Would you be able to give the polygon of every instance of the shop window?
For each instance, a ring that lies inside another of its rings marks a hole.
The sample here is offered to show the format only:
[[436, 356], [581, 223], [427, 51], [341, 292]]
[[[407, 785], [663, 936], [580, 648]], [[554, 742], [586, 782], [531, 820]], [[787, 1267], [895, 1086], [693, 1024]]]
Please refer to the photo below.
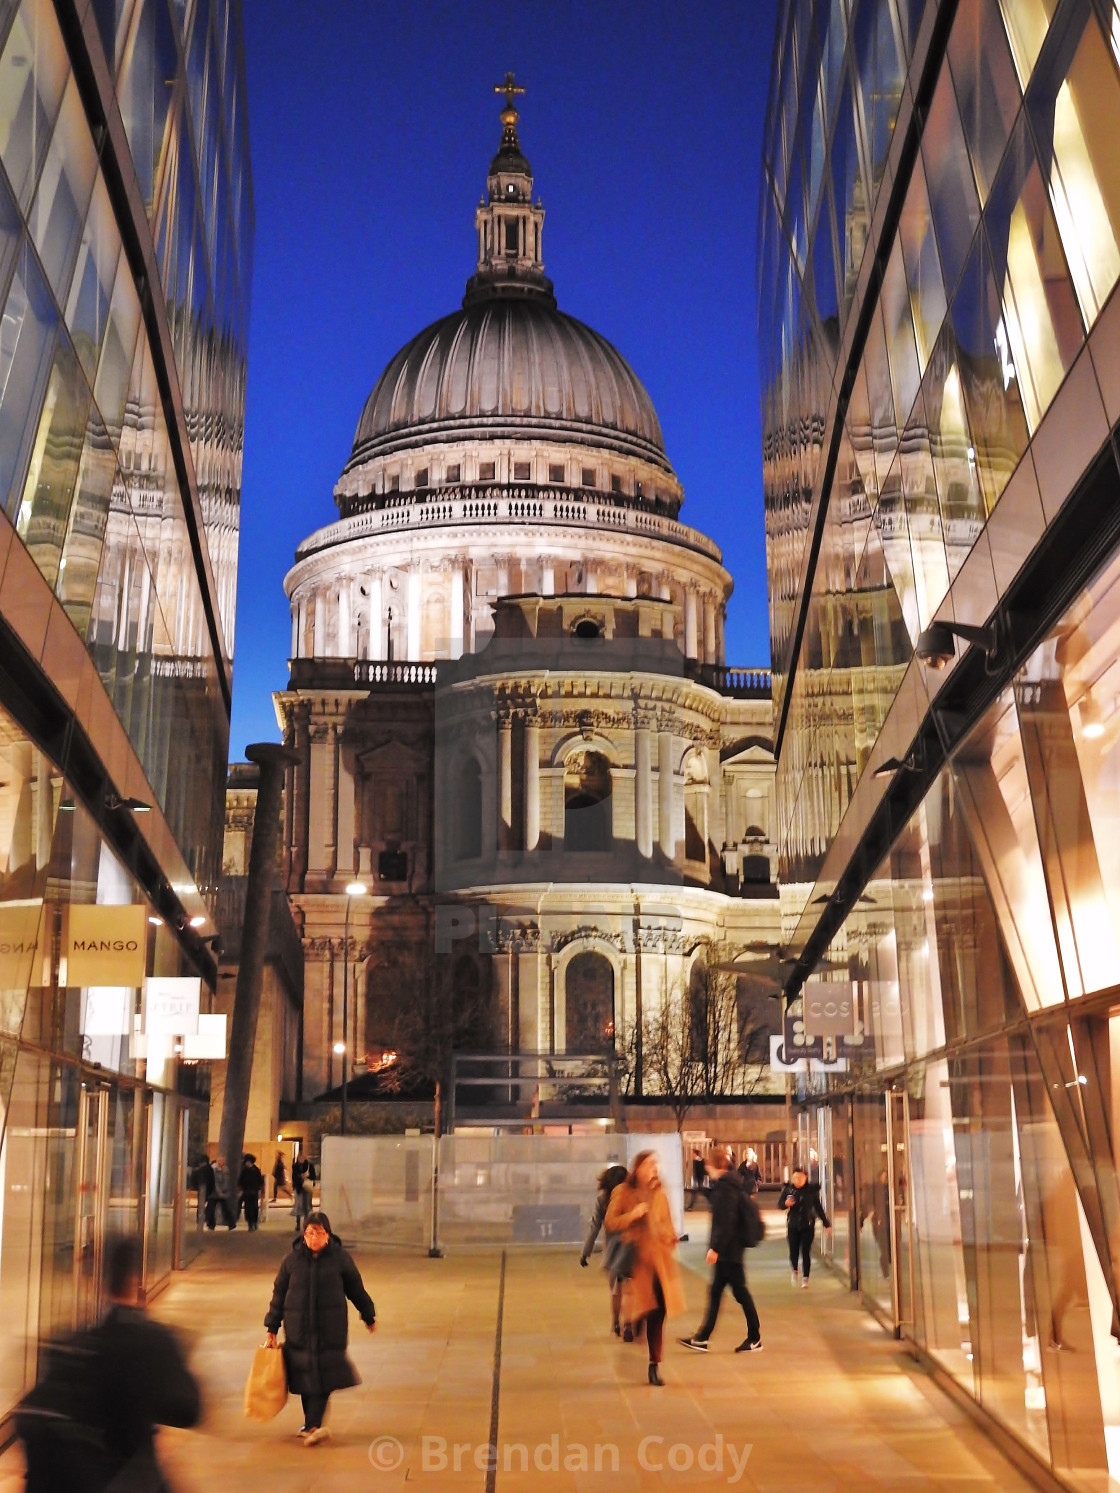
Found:
[[605, 757], [593, 751], [576, 751], [567, 759], [564, 774], [565, 809], [564, 844], [568, 851], [610, 851], [613, 839], [612, 818], [612, 783], [609, 763]]
[[527, 481], [531, 480], [531, 462], [514, 462], [514, 481]]

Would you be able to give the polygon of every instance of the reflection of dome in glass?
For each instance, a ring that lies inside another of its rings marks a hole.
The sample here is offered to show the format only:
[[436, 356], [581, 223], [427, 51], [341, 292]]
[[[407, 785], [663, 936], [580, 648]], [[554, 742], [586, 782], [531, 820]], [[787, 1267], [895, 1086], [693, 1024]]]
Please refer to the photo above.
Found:
[[535, 430], [543, 436], [609, 449], [651, 461], [669, 471], [659, 422], [651, 400], [635, 374], [615, 348], [595, 331], [541, 299], [494, 297], [478, 301], [432, 324], [414, 338], [391, 360], [368, 398], [357, 429], [351, 463], [428, 440], [500, 437]]

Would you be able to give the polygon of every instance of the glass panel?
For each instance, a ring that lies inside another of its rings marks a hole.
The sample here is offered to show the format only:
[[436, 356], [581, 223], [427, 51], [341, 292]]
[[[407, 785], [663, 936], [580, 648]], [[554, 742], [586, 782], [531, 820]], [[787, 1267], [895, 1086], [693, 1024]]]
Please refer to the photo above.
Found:
[[949, 70], [944, 68], [936, 89], [922, 138], [922, 156], [946, 289], [951, 292], [963, 266], [980, 219], [980, 210]]
[[91, 383], [96, 374], [102, 345], [110, 319], [110, 307], [121, 249], [120, 239], [103, 180], [98, 174], [83, 233], [65, 316], [83, 370]]
[[896, 239], [883, 278], [880, 296], [891, 376], [896, 418], [901, 426], [909, 417], [921, 383], [909, 297], [900, 241]]
[[117, 96], [141, 188], [149, 214], [154, 207], [159, 165], [163, 152], [168, 114], [178, 69], [178, 54], [166, 0], [139, 0], [139, 7], [124, 54], [117, 86]]
[[995, 0], [962, 0], [952, 31], [949, 46], [949, 61], [955, 83], [960, 111], [982, 203], [986, 200], [1022, 98]]
[[947, 306], [922, 164], [920, 155], [916, 161], [900, 223], [899, 236], [905, 268], [916, 341], [919, 371], [924, 372], [946, 312]]
[[1061, 23], [1062, 45], [1048, 49], [1046, 60], [1036, 73], [1028, 107], [1042, 165], [1083, 316], [1090, 326], [1120, 274], [1120, 156], [1115, 147], [1116, 122], [1120, 115], [1120, 79], [1094, 15], [1068, 7]]
[[870, 229], [870, 212], [868, 196], [858, 152], [852, 86], [850, 80], [844, 86], [834, 131], [831, 153], [831, 179], [836, 211], [837, 229], [840, 235], [843, 302], [846, 310], [851, 304], [860, 265]]
[[16, 516], [16, 528], [48, 584], [55, 586], [83, 442], [90, 400], [89, 390], [68, 339], [63, 334], [59, 340], [23, 491]]
[[60, 302], [66, 302], [96, 169], [96, 158], [76, 83], [72, 77], [67, 88], [29, 216], [29, 227], [44, 268]]
[[21, 207], [29, 203], [49, 142], [69, 70], [68, 60], [52, 7], [24, 0], [0, 58], [0, 157]]
[[882, 176], [900, 100], [905, 73], [898, 51], [890, 6], [881, 3], [873, 4], [864, 3], [857, 12], [854, 31], [856, 60], [860, 81], [868, 151], [874, 193]]
[[58, 324], [55, 305], [32, 252], [25, 242], [0, 323], [0, 501], [13, 519], [22, 488], [51, 364]]
[[1000, 6], [1021, 84], [1025, 88], [1046, 37], [1047, 30], [1059, 0], [1000, 0]]
[[71, 506], [56, 591], [73, 624], [83, 638], [87, 636], [114, 483], [119, 481], [114, 455], [108, 436], [95, 411], [91, 410], [78, 475], [74, 502]]
[[1029, 426], [1034, 431], [1083, 342], [1083, 328], [1056, 225], [1025, 122], [1021, 117], [993, 191], [985, 222], [997, 285], [1001, 292], [1003, 323]]
[[891, 1279], [892, 1252], [890, 1195], [887, 1168], [887, 1145], [885, 1112], [882, 1098], [877, 1094], [873, 1096], [858, 1095], [854, 1105], [854, 1138], [856, 1193], [858, 1200], [860, 1286], [863, 1292], [887, 1315], [893, 1314]]

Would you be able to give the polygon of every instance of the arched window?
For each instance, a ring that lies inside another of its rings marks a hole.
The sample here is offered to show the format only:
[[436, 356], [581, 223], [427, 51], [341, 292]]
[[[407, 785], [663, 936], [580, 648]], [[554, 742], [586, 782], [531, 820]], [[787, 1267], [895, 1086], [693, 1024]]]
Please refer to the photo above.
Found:
[[591, 751], [576, 751], [566, 761], [564, 776], [565, 808], [564, 845], [568, 851], [602, 851], [611, 849], [613, 836], [611, 799], [612, 787], [610, 765], [603, 755]]
[[567, 966], [565, 977], [565, 1051], [570, 1054], [603, 1052], [614, 1046], [614, 971], [608, 959], [600, 953], [590, 951], [575, 955]]
[[482, 852], [482, 803], [481, 772], [478, 762], [472, 757], [464, 762], [458, 775], [457, 796], [455, 807], [457, 829], [456, 842], [454, 848], [456, 860], [467, 860], [479, 858]]

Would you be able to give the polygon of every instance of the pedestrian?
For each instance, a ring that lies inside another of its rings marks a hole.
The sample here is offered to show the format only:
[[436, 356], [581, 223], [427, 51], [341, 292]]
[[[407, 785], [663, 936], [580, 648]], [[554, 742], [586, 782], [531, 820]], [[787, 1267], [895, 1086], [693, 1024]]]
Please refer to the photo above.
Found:
[[628, 1278], [625, 1283], [623, 1304], [628, 1323], [644, 1319], [649, 1355], [648, 1383], [659, 1386], [663, 1385], [658, 1368], [662, 1359], [665, 1317], [682, 1311], [684, 1303], [676, 1256], [677, 1237], [666, 1195], [662, 1187], [656, 1153], [648, 1150], [636, 1154], [628, 1178], [614, 1189], [604, 1217], [605, 1227], [621, 1236], [624, 1243], [633, 1246]]
[[622, 1268], [626, 1247], [615, 1232], [605, 1227], [605, 1217], [612, 1193], [627, 1177], [627, 1168], [619, 1163], [605, 1169], [598, 1178], [596, 1202], [587, 1236], [580, 1257], [580, 1265], [586, 1268], [601, 1228], [604, 1232], [603, 1269], [607, 1271], [610, 1290], [611, 1318], [611, 1329], [615, 1336], [621, 1335], [620, 1315], [624, 1276]]
[[307, 1218], [312, 1210], [313, 1200], [314, 1168], [308, 1159], [300, 1158], [294, 1162], [292, 1170], [293, 1202], [291, 1213], [295, 1220], [295, 1230], [297, 1235], [302, 1233]]
[[255, 1155], [246, 1153], [238, 1179], [238, 1187], [248, 1229], [253, 1232], [258, 1228], [260, 1200], [265, 1187], [264, 1177], [256, 1163]]
[[753, 1148], [748, 1147], [738, 1169], [738, 1174], [749, 1196], [754, 1196], [759, 1192], [761, 1184], [761, 1170], [758, 1160], [757, 1153]]
[[746, 1215], [748, 1209], [757, 1209], [746, 1190], [746, 1185], [732, 1168], [733, 1155], [727, 1147], [716, 1147], [709, 1155], [707, 1164], [712, 1181], [710, 1196], [712, 1214], [710, 1242], [706, 1260], [714, 1269], [710, 1285], [707, 1312], [703, 1324], [692, 1337], [678, 1339], [682, 1346], [705, 1353], [717, 1319], [724, 1290], [729, 1286], [735, 1299], [743, 1309], [747, 1326], [747, 1335], [735, 1352], [762, 1351], [760, 1323], [756, 1308], [746, 1283], [743, 1261], [744, 1248], [749, 1244]]
[[209, 1219], [208, 1206], [210, 1197], [214, 1194], [214, 1174], [213, 1167], [208, 1157], [204, 1154], [200, 1157], [192, 1175], [192, 1182], [196, 1189], [196, 1217], [198, 1229], [201, 1230], [205, 1224], [209, 1223], [209, 1227], [213, 1229], [213, 1223]]
[[353, 1303], [370, 1333], [375, 1330], [377, 1312], [353, 1260], [331, 1231], [328, 1215], [317, 1209], [308, 1216], [301, 1237], [295, 1241], [276, 1276], [270, 1306], [264, 1321], [270, 1347], [276, 1347], [280, 1325], [284, 1326], [283, 1354], [289, 1389], [301, 1396], [304, 1420], [299, 1433], [306, 1447], [329, 1439], [330, 1431], [323, 1423], [330, 1394], [361, 1382], [346, 1352], [348, 1337], [347, 1298]]
[[779, 1209], [786, 1210], [791, 1279], [792, 1285], [808, 1289], [816, 1217], [820, 1218], [826, 1229], [832, 1227], [821, 1201], [819, 1184], [810, 1182], [808, 1170], [799, 1162], [794, 1169], [791, 1180], [784, 1185], [778, 1201]]
[[273, 1187], [272, 1200], [276, 1201], [281, 1193], [292, 1197], [292, 1189], [288, 1186], [286, 1166], [281, 1152], [277, 1152], [276, 1159], [272, 1171]]
[[232, 1181], [224, 1156], [218, 1156], [212, 1166], [212, 1181], [206, 1207], [207, 1229], [214, 1231], [216, 1216], [219, 1207], [230, 1232], [236, 1228], [236, 1220], [231, 1207]]
[[110, 1308], [101, 1323], [47, 1350], [47, 1372], [15, 1411], [17, 1433], [25, 1443], [26, 1493], [99, 1493], [110, 1489], [130, 1493], [169, 1493], [156, 1453], [155, 1429], [158, 1425], [195, 1426], [200, 1416], [200, 1393], [174, 1334], [163, 1325], [150, 1321], [140, 1304], [141, 1246], [135, 1235], [110, 1241], [106, 1248], [105, 1286]]
[[699, 1146], [693, 1146], [692, 1158], [693, 1187], [697, 1192], [705, 1186], [706, 1174], [704, 1160]]

